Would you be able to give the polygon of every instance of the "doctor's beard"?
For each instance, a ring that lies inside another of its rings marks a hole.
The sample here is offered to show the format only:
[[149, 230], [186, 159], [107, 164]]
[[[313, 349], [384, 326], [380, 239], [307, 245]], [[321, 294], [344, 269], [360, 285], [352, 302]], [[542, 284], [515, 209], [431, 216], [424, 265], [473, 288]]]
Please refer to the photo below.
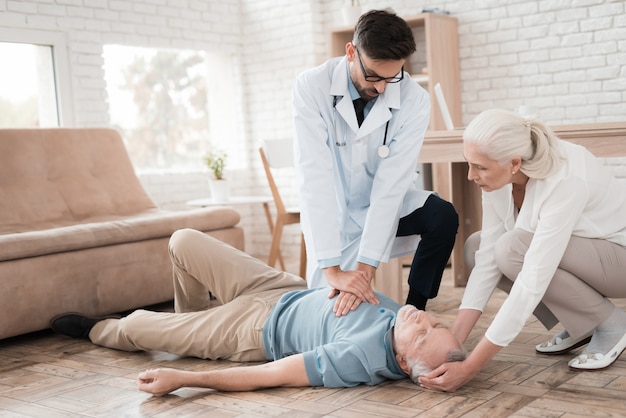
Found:
[[373, 87], [364, 87], [360, 84], [356, 82], [352, 81], [355, 87], [361, 98], [367, 101], [370, 101], [376, 98], [377, 98], [380, 93]]

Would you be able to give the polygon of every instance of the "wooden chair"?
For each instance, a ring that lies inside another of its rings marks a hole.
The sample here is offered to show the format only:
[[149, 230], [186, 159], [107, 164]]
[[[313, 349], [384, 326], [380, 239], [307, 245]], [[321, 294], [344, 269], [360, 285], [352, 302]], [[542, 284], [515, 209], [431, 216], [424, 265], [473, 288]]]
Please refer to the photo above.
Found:
[[[274, 201], [276, 209], [276, 219], [273, 225], [272, 232], [272, 240], [268, 262], [273, 268], [278, 260], [282, 269], [285, 270], [284, 262], [280, 250], [280, 243], [282, 236], [284, 225], [300, 223], [300, 212], [299, 208], [287, 208], [284, 204], [273, 175], [272, 170], [276, 169], [293, 167], [293, 144], [291, 139], [279, 139], [264, 141], [259, 149], [259, 152]], [[306, 254], [304, 237], [301, 233], [300, 258], [299, 274], [304, 280], [306, 273]]]

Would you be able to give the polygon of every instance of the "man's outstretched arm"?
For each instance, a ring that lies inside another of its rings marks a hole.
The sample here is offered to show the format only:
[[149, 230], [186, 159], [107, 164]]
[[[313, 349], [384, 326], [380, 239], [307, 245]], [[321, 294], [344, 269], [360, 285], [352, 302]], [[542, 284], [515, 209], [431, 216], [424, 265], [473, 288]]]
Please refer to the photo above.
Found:
[[207, 371], [187, 371], [167, 368], [146, 370], [138, 375], [138, 389], [156, 396], [162, 396], [183, 387], [194, 387], [209, 388], [224, 391], [250, 391], [264, 388], [284, 386], [291, 387], [311, 386], [306, 372], [303, 354], [297, 354], [272, 362], [251, 366], [234, 367], [226, 369]]

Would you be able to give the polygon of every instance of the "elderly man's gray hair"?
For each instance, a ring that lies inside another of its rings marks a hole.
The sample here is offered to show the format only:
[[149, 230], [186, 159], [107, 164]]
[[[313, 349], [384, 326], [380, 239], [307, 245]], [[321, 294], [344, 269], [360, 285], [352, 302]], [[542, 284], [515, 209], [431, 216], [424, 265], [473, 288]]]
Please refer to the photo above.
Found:
[[[418, 358], [407, 358], [407, 362], [410, 369], [410, 374], [409, 376], [413, 383], [420, 385], [419, 384], [418, 378], [423, 375], [433, 370], [422, 361]], [[452, 362], [463, 361], [467, 358], [468, 352], [463, 348], [459, 349], [453, 350], [448, 353], [447, 362]]]

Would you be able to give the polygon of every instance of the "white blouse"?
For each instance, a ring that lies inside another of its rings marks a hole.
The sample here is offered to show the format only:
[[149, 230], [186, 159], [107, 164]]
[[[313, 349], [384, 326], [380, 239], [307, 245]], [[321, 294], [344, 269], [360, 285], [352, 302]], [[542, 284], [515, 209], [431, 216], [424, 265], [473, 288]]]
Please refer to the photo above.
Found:
[[523, 267], [515, 281], [510, 293], [498, 312], [486, 333], [487, 339], [494, 344], [505, 347], [517, 336], [544, 295], [565, 251], [571, 236], [609, 240], [626, 247], [626, 187], [613, 177], [605, 166], [584, 147], [564, 141], [559, 141], [563, 163], [561, 169], [547, 179], [530, 179], [527, 184], [522, 208], [515, 217], [511, 183], [498, 190], [482, 193], [483, 216], [480, 247], [476, 254], [476, 264], [470, 275], [460, 309], [483, 310], [501, 276], [494, 260], [495, 243], [504, 232], [518, 228], [535, 234], [525, 257]]

